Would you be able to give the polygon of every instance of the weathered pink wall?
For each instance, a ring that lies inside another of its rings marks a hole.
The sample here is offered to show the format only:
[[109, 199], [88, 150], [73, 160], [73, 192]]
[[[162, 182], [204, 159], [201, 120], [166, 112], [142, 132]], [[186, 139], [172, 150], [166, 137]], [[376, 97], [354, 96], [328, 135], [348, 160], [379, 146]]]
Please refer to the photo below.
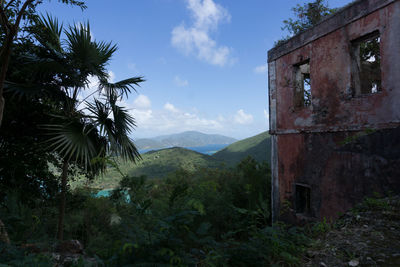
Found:
[[[323, 35], [323, 30], [341, 23], [333, 18], [309, 31], [297, 36], [281, 47], [274, 48], [269, 56], [270, 118], [271, 134], [276, 134], [276, 151], [272, 151], [273, 191], [273, 212], [280, 213], [284, 202], [294, 203], [294, 183], [308, 184], [311, 188], [312, 216], [318, 218], [329, 217], [334, 218], [351, 207], [366, 195], [375, 191], [382, 192], [394, 186], [394, 191], [400, 191], [400, 172], [396, 170], [400, 163], [400, 153], [388, 154], [381, 149], [400, 150], [399, 146], [387, 139], [398, 140], [400, 132], [394, 128], [400, 127], [400, 1], [381, 0], [364, 0], [357, 3], [338, 15], [350, 20], [353, 15], [356, 19]], [[351, 84], [351, 41], [377, 30], [381, 35], [381, 64], [382, 90], [377, 93], [352, 97]], [[310, 60], [312, 102], [311, 106], [298, 109], [294, 108], [294, 65], [308, 59]], [[369, 129], [377, 130], [375, 134], [361, 138], [362, 150], [343, 143], [349, 137], [365, 133]], [[374, 9], [375, 5], [380, 7], [367, 15], [359, 17], [357, 12]], [[288, 219], [298, 220], [293, 213]]]
[[[277, 129], [282, 130], [293, 130], [330, 129], [334, 130], [345, 129], [349, 127], [372, 126], [390, 124], [394, 122], [400, 122], [400, 109], [397, 104], [400, 96], [400, 91], [394, 88], [400, 84], [400, 51], [399, 47], [400, 37], [399, 22], [395, 21], [400, 19], [400, 3], [396, 2], [378, 11], [360, 19], [304, 46], [276, 60], [277, 86]], [[381, 49], [382, 91], [376, 94], [351, 97], [351, 74], [350, 41], [379, 29], [381, 40]], [[299, 111], [295, 111], [294, 107], [293, 72], [293, 65], [305, 60], [310, 58], [312, 98], [312, 106], [306, 107]]]

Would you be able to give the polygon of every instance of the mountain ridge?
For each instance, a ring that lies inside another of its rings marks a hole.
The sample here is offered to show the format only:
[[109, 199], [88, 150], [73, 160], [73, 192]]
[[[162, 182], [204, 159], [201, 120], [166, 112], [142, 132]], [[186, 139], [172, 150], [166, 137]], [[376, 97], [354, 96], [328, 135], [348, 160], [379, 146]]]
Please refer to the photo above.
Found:
[[205, 134], [200, 132], [194, 131], [186, 131], [184, 132], [175, 134], [158, 136], [151, 138], [143, 138], [135, 140], [136, 147], [140, 150], [144, 150], [153, 149], [151, 150], [160, 149], [174, 147], [197, 147], [209, 145], [220, 144], [231, 144], [237, 141], [237, 140], [231, 137], [226, 136], [217, 134]]

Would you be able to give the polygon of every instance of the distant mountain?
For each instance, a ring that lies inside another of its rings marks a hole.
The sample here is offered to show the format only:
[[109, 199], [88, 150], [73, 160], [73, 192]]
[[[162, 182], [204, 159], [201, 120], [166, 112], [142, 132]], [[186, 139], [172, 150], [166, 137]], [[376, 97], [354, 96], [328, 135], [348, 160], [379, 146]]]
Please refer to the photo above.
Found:
[[240, 162], [244, 157], [251, 156], [255, 159], [260, 162], [266, 161], [270, 164], [271, 156], [271, 143], [270, 136], [267, 131], [257, 135], [249, 138], [238, 141], [215, 153], [211, 156], [218, 160], [223, 161], [229, 166], [233, 166]]
[[182, 133], [169, 135], [165, 135], [152, 138], [140, 139], [135, 140], [135, 144], [139, 150], [158, 149], [173, 147], [197, 147], [210, 145], [221, 144], [230, 144], [238, 140], [233, 138], [221, 135], [211, 134], [205, 134], [200, 132], [192, 131], [188, 131]]

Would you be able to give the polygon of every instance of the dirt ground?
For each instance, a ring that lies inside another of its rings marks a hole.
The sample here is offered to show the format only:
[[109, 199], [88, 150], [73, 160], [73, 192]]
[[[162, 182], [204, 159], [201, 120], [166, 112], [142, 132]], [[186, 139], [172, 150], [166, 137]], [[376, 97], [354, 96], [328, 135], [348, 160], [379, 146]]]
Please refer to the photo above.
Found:
[[367, 198], [364, 202], [345, 214], [336, 222], [328, 226], [328, 230], [316, 239], [314, 241], [312, 246], [307, 252], [304, 258], [303, 266], [317, 266], [326, 267], [349, 266], [369, 266], [400, 267], [400, 196], [384, 198]]

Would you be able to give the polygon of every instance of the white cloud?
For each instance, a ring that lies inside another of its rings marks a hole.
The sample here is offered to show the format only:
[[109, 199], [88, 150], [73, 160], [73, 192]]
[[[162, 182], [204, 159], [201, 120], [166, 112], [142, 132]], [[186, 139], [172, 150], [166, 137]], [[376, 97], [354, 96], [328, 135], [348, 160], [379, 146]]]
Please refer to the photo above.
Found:
[[187, 0], [187, 6], [194, 20], [193, 26], [187, 28], [183, 24], [176, 27], [172, 30], [172, 36], [171, 41], [172, 45], [181, 50], [186, 54], [196, 54], [199, 59], [214, 65], [224, 66], [228, 63], [233, 62], [230, 55], [232, 50], [226, 46], [220, 46], [210, 37], [210, 33], [215, 30], [220, 22], [229, 22], [231, 17], [228, 11], [221, 6], [217, 4], [212, 0]]
[[[171, 103], [167, 102], [163, 107], [163, 109], [158, 110], [154, 110], [147, 106], [143, 105], [141, 109], [130, 108], [131, 115], [135, 118], [137, 125], [137, 131], [146, 132], [154, 135], [168, 133], [175, 133], [190, 130], [195, 130], [207, 132], [210, 131], [212, 132], [222, 128], [221, 124], [217, 120], [207, 119], [194, 112], [189, 112], [183, 111], [177, 108]], [[140, 96], [133, 102], [138, 102], [137, 99], [146, 99]], [[135, 105], [131, 105], [127, 104], [128, 108]], [[146, 97], [150, 101], [150, 100]]]
[[253, 122], [253, 116], [250, 114], [246, 114], [243, 109], [241, 109], [237, 111], [234, 117], [234, 121], [239, 124], [249, 124]]
[[267, 110], [265, 108], [264, 111], [264, 116], [268, 121], [269, 119], [269, 115]]
[[180, 111], [176, 108], [175, 107], [174, 105], [168, 102], [164, 105], [164, 109], [171, 112], [176, 113]]
[[182, 80], [179, 76], [175, 76], [174, 78], [174, 82], [177, 86], [181, 87], [185, 87], [189, 85], [189, 82], [187, 80], [183, 79]]
[[110, 70], [111, 71], [108, 71], [109, 78], [108, 76], [108, 81], [114, 83], [112, 82], [116, 82], [115, 81], [116, 76], [114, 72]]
[[142, 109], [140, 110], [146, 109], [150, 109], [151, 107], [151, 102], [149, 98], [147, 96], [140, 94], [133, 102], [133, 108], [138, 109]]
[[85, 97], [89, 95], [98, 90], [99, 82], [98, 78], [94, 76], [90, 76], [88, 79], [88, 83], [85, 89], [83, 90], [82, 91], [82, 96]]
[[142, 110], [138, 109], [136, 110], [132, 110], [131, 113], [133, 116], [135, 120], [137, 125], [140, 126], [145, 125], [154, 118], [153, 115], [153, 111], [150, 109], [146, 110]]
[[[85, 102], [91, 102], [95, 99], [99, 99], [99, 90], [98, 92], [99, 86], [99, 81], [97, 77], [95, 76], [89, 76], [88, 78], [88, 82], [86, 85], [86, 87], [81, 90], [78, 96], [78, 101], [82, 102], [78, 105], [78, 109], [83, 109], [84, 112], [86, 112], [85, 108], [86, 106]], [[115, 82], [115, 74], [111, 71], [112, 70], [108, 71], [108, 78], [109, 82]]]
[[[137, 126], [132, 134], [133, 137], [140, 138], [146, 138], [159, 135], [176, 133], [193, 130], [208, 133], [216, 133], [241, 138], [252, 136], [267, 129], [267, 123], [265, 119], [258, 121], [250, 114], [241, 109], [231, 115], [221, 115], [209, 116], [194, 108], [186, 109], [177, 107], [173, 104], [169, 102], [159, 107], [154, 107], [150, 98], [144, 95], [140, 95], [132, 100], [122, 100], [119, 105], [126, 107], [134, 118]], [[264, 115], [268, 112], [265, 109]]]
[[254, 72], [258, 74], [262, 74], [267, 73], [268, 67], [267, 69], [267, 64], [263, 64], [265, 65], [261, 65], [254, 68]]
[[210, 28], [216, 28], [219, 22], [224, 20], [229, 21], [231, 17], [228, 11], [221, 6], [213, 2], [213, 0], [188, 0], [188, 8], [192, 13], [193, 18], [194, 16], [195, 22], [195, 27], [206, 30]]

